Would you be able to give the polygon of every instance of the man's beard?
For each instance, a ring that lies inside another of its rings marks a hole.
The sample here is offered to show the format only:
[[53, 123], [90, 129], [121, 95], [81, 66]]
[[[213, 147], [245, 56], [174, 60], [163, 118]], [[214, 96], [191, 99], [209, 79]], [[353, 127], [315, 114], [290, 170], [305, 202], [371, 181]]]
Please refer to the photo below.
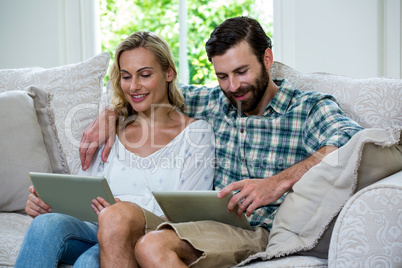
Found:
[[[255, 110], [262, 99], [267, 89], [269, 81], [269, 76], [267, 70], [262, 66], [260, 73], [255, 80], [253, 84], [240, 87], [236, 93], [223, 91], [226, 96], [235, 108], [236, 107], [240, 111], [245, 114], [249, 113]], [[247, 93], [249, 91], [252, 96], [247, 98], [247, 100], [239, 101], [235, 100], [235, 96], [241, 96]]]

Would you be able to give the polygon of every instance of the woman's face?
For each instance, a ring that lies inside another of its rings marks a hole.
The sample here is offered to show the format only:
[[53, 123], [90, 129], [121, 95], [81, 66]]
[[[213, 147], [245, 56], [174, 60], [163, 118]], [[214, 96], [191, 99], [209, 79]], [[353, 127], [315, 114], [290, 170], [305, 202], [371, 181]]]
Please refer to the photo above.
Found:
[[149, 114], [149, 113], [158, 108], [158, 104], [164, 105], [169, 104], [168, 97], [168, 82], [172, 82], [174, 75], [174, 71], [170, 68], [166, 71], [162, 71], [162, 67], [156, 59], [154, 53], [143, 47], [125, 51], [121, 54], [119, 59], [121, 78], [121, 87], [126, 98], [136, 112]]

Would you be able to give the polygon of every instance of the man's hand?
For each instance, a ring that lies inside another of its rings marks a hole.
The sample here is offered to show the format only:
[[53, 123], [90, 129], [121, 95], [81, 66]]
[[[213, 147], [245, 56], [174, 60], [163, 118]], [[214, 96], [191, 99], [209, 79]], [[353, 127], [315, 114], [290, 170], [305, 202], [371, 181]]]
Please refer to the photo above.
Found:
[[34, 187], [30, 185], [29, 190], [30, 194], [29, 194], [27, 203], [26, 204], [25, 211], [30, 217], [34, 218], [42, 214], [48, 213], [52, 212], [52, 208], [41, 199], [38, 196]]
[[237, 215], [240, 217], [245, 211], [247, 216], [250, 216], [253, 211], [262, 206], [272, 203], [281, 197], [284, 193], [288, 191], [289, 186], [287, 186], [286, 182], [280, 183], [277, 176], [273, 176], [273, 177], [261, 179], [245, 179], [241, 181], [235, 182], [230, 184], [220, 191], [217, 197], [221, 198], [233, 191], [241, 190], [240, 192], [234, 195], [229, 202], [227, 207], [229, 212], [232, 212], [235, 208], [238, 204]]
[[327, 155], [337, 149], [337, 147], [331, 146], [324, 146], [310, 157], [279, 173], [269, 178], [257, 179], [246, 179], [236, 182], [230, 184], [224, 188], [219, 192], [218, 197], [221, 198], [233, 191], [241, 190], [232, 197], [227, 206], [229, 212], [232, 212], [238, 204], [237, 215], [240, 217], [245, 211], [247, 216], [250, 216], [253, 211], [262, 206], [270, 204], [279, 199], [284, 194], [291, 189], [296, 182], [311, 168], [320, 162]]
[[117, 116], [114, 111], [108, 109], [104, 109], [99, 115], [86, 129], [83, 134], [81, 141], [79, 150], [82, 168], [84, 170], [88, 169], [92, 160], [94, 154], [96, 150], [101, 143], [105, 142], [105, 146], [102, 155], [102, 159], [105, 163], [113, 145], [116, 131], [116, 124]]
[[[94, 211], [97, 215], [105, 208], [111, 205], [110, 203], [109, 203], [101, 197], [97, 197], [97, 198], [92, 200], [92, 204], [91, 206]], [[118, 198], [115, 198], [116, 203], [122, 201]]]

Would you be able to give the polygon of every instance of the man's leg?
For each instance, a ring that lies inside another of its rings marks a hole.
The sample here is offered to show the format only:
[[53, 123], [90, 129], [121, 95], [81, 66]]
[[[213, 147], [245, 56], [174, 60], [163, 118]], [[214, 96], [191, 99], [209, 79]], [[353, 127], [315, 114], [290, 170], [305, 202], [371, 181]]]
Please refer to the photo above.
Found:
[[138, 263], [142, 268], [151, 267], [160, 267], [163, 263], [163, 267], [187, 267], [198, 259], [202, 254], [202, 252], [196, 249], [188, 242], [179, 238], [175, 231], [171, 229], [164, 229], [156, 231], [149, 232], [139, 240], [135, 248], [135, 255]]
[[100, 261], [101, 267], [138, 267], [134, 253], [134, 249], [138, 239], [145, 234], [146, 222], [143, 210], [136, 204], [128, 202], [119, 202], [102, 210], [98, 219], [99, 226], [98, 233], [98, 239], [100, 251]]
[[190, 266], [195, 268], [199, 267], [218, 268], [234, 266], [251, 255], [265, 250], [268, 243], [269, 232], [265, 228], [258, 227], [252, 230], [247, 230], [218, 222], [210, 221], [200, 221], [198, 222], [172, 223], [166, 222], [158, 226], [156, 231], [150, 232], [140, 239], [135, 248], [135, 253], [137, 260], [141, 267], [183, 267]]

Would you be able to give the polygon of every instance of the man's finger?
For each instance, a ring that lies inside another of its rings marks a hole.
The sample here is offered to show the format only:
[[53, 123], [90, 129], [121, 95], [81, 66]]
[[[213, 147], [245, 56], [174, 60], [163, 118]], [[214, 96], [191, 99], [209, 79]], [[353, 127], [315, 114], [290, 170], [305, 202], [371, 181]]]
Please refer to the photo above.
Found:
[[106, 162], [111, 150], [114, 143], [114, 136], [112, 136], [108, 138], [105, 143], [105, 146], [102, 152], [101, 157], [103, 162]]
[[258, 208], [260, 206], [256, 205], [255, 206], [255, 202], [253, 202], [247, 207], [246, 214], [247, 216], [251, 216], [252, 212]]
[[236, 213], [238, 217], [242, 217], [240, 216], [246, 211], [247, 207], [245, 203], [239, 202], [238, 205], [237, 211]]
[[218, 194], [218, 198], [222, 198], [228, 194], [232, 192], [237, 190], [241, 190], [243, 187], [243, 182], [241, 181], [237, 181], [239, 182], [235, 182], [231, 183], [222, 189]]
[[96, 146], [94, 141], [93, 145], [90, 146], [87, 150], [84, 156], [84, 163], [82, 165], [82, 169], [84, 170], [88, 169], [91, 163], [93, 156], [95, 153], [97, 149], [97, 144]]
[[93, 127], [92, 126], [93, 124], [92, 123], [88, 126], [87, 130], [85, 130], [81, 138], [80, 144], [79, 148], [80, 156], [81, 157], [85, 155], [86, 151], [88, 148], [90, 143], [89, 141], [89, 137], [88, 130], [92, 130]]
[[238, 205], [238, 211], [240, 208], [243, 212], [244, 211], [246, 207], [245, 207], [243, 202], [245, 201], [247, 197], [247, 193], [243, 191], [240, 191], [240, 192], [234, 195], [229, 202], [227, 207], [230, 212], [233, 211]]

